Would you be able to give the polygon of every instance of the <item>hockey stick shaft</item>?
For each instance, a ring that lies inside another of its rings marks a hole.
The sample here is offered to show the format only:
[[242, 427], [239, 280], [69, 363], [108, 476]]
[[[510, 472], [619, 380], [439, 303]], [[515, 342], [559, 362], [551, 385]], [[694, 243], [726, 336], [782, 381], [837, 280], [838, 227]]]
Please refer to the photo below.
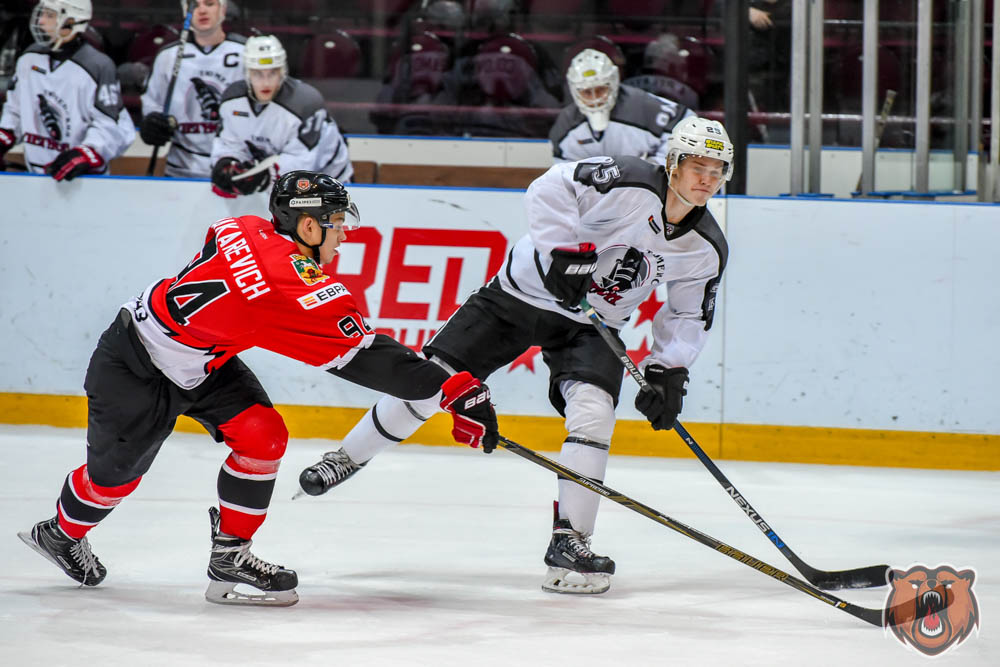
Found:
[[[886, 585], [889, 565], [878, 565], [842, 571], [828, 571], [818, 570], [805, 563], [785, 543], [701, 448], [679, 421], [675, 421], [674, 429], [701, 462], [754, 524], [758, 527], [779, 551], [792, 563], [794, 567], [814, 585], [825, 589], [834, 590], [845, 588], [865, 588]], [[581, 307], [606, 343], [640, 387], [640, 391], [653, 391], [621, 343], [614, 335], [586, 299], [582, 299]]]
[[268, 169], [278, 162], [278, 156], [274, 155], [266, 158], [257, 163], [251, 168], [232, 177], [233, 181], [243, 180]]
[[[640, 514], [716, 551], [831, 606], [854, 616], [877, 627], [883, 627], [883, 609], [862, 607], [846, 601], [825, 592], [802, 580], [664, 514], [609, 487], [598, 481], [583, 475], [524, 446], [501, 436], [498, 442], [503, 448], [519, 456], [554, 472], [562, 479], [566, 479]], [[893, 613], [892, 618], [900, 619], [901, 623], [914, 621], [911, 603], [904, 603], [890, 609]], [[933, 613], [928, 610], [917, 616]]]
[[[895, 90], [888, 89], [886, 93], [882, 108], [876, 123], [874, 142], [874, 148], [877, 150], [880, 144], [887, 120], [897, 94]], [[855, 192], [861, 192], [863, 174], [860, 174], [855, 188]]]
[[[184, 48], [190, 33], [190, 28], [194, 10], [197, 4], [196, 0], [188, 0], [186, 7], [186, 13], [179, 40], [178, 51], [174, 61], [171, 77], [167, 88], [164, 105], [162, 113], [168, 116], [173, 93], [182, 63]], [[159, 147], [157, 144], [153, 149], [146, 176], [154, 176]]]

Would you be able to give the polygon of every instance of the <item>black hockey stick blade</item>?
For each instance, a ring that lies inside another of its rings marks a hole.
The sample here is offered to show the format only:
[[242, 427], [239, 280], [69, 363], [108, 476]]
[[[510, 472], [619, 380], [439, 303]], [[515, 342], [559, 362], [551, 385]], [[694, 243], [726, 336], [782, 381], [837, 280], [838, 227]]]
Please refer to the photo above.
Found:
[[[847, 570], [835, 571], [818, 570], [805, 563], [791, 550], [714, 463], [682, 425], [677, 420], [673, 428], [696, 456], [736, 503], [775, 546], [812, 585], [827, 590], [833, 590], [876, 587], [886, 585], [889, 569], [889, 565], [877, 565]], [[628, 355], [623, 345], [612, 333], [585, 297], [581, 302], [581, 307], [605, 342], [639, 386], [641, 391], [651, 390], [643, 375]]]
[[[556, 473], [560, 479], [566, 479], [594, 492], [603, 497], [634, 511], [683, 535], [814, 598], [877, 627], [883, 627], [886, 618], [898, 619], [897, 624], [908, 623], [934, 612], [929, 609], [914, 615], [913, 604], [903, 603], [890, 608], [891, 616], [882, 616], [886, 610], [859, 606], [827, 593], [806, 582], [776, 568], [631, 498], [538, 453], [502, 436], [498, 441], [501, 447], [519, 456]], [[945, 605], [950, 605], [952, 600], [946, 598]]]

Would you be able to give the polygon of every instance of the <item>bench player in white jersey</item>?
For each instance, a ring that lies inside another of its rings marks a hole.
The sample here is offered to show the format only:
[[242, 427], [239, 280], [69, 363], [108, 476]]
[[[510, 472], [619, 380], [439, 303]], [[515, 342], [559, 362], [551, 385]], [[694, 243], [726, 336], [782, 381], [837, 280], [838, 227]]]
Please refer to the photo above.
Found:
[[[653, 319], [653, 350], [639, 364], [654, 392], [640, 392], [635, 404], [656, 430], [671, 428], [680, 411], [690, 368], [703, 347], [712, 324], [718, 287], [728, 256], [727, 242], [705, 204], [732, 175], [734, 149], [721, 123], [692, 116], [675, 127], [664, 167], [633, 157], [604, 157], [554, 165], [527, 188], [525, 206], [529, 233], [516, 242], [497, 275], [461, 306], [422, 351], [447, 369], [464, 370], [483, 380], [536, 344], [550, 370], [549, 400], [564, 418], [567, 432], [558, 461], [590, 478], [604, 480], [623, 372], [622, 365], [578, 306], [584, 296], [611, 328], [618, 330], [659, 285], [665, 285], [668, 299]], [[616, 568], [611, 558], [595, 555], [590, 548], [600, 496], [568, 481], [559, 481], [552, 538], [543, 561], [550, 567], [542, 589], [562, 593], [604, 593]], [[306, 493], [318, 496], [350, 476], [386, 446], [410, 436], [428, 415], [386, 396], [344, 438], [342, 449], [326, 453], [323, 460], [300, 473], [300, 484]]]
[[[245, 79], [231, 84], [224, 93], [220, 111], [222, 127], [212, 146], [211, 158], [213, 191], [222, 197], [233, 197], [266, 190], [274, 175], [302, 169], [326, 173], [341, 182], [348, 183], [354, 175], [347, 144], [336, 123], [328, 114], [321, 93], [309, 84], [288, 76], [287, 53], [275, 36], [256, 36], [248, 39], [244, 53]], [[233, 178], [256, 168], [260, 170], [244, 178]]]
[[172, 177], [209, 178], [211, 171], [211, 147], [219, 126], [219, 109], [223, 91], [232, 83], [243, 78], [242, 53], [246, 39], [241, 35], [225, 32], [222, 27], [228, 0], [181, 0], [182, 11], [186, 11], [186, 1], [194, 2], [191, 26], [193, 40], [184, 45], [183, 58], [171, 96], [168, 115], [163, 113], [180, 42], [165, 45], [156, 56], [142, 101], [143, 120], [140, 129], [140, 136], [148, 145], [159, 146], [171, 141], [171, 147], [166, 157], [165, 176]]
[[31, 32], [35, 41], [16, 62], [15, 73], [8, 86], [6, 102], [0, 119], [0, 165], [4, 154], [18, 142], [23, 142], [25, 163], [30, 172], [48, 174], [59, 181], [68, 181], [80, 175], [106, 173], [109, 161], [123, 153], [135, 138], [135, 131], [130, 117], [123, 107], [119, 80], [112, 60], [89, 44], [82, 36], [92, 16], [91, 0], [40, 0], [30, 19]]
[[679, 103], [652, 94], [637, 88], [619, 83], [620, 74], [618, 68], [606, 54], [594, 49], [585, 49], [573, 58], [566, 74], [567, 83], [575, 103], [562, 109], [550, 131], [554, 162], [573, 161], [591, 157], [614, 155], [636, 155], [656, 164], [664, 164], [670, 133], [679, 122], [696, 114]]
[[[422, 411], [445, 410], [453, 417], [453, 434], [457, 441], [491, 451], [497, 443], [497, 424], [487, 388], [465, 372], [452, 375], [387, 336], [372, 333], [347, 289], [320, 267], [331, 262], [348, 231], [360, 225], [360, 216], [344, 186], [324, 173], [290, 172], [277, 181], [270, 198], [271, 220], [249, 215], [221, 220], [209, 226], [203, 246], [190, 263], [175, 276], [154, 282], [141, 295], [123, 305], [113, 323], [101, 336], [87, 370], [88, 423], [86, 463], [67, 475], [56, 506], [57, 515], [20, 534], [22, 540], [84, 586], [97, 586], [108, 572], [91, 550], [86, 535], [138, 486], [181, 413], [195, 419], [218, 441], [233, 449], [218, 474], [219, 508], [210, 508], [212, 543], [206, 597], [212, 603], [288, 606], [297, 602], [295, 571], [261, 560], [250, 552], [251, 539], [265, 519], [289, 432], [254, 374], [237, 354], [255, 346], [322, 368], [337, 377], [411, 401]], [[246, 593], [234, 587], [243, 582], [260, 592]], [[150, 545], [149, 559], [156, 559], [155, 541], [135, 542]]]

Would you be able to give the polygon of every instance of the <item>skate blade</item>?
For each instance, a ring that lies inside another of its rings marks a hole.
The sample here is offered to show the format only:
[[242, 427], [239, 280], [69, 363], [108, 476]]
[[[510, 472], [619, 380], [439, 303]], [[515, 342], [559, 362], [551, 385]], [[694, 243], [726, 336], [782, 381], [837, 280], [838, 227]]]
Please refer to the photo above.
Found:
[[299, 488], [291, 498], [292, 501], [296, 500], [307, 495], [305, 491], [301, 488]]
[[262, 591], [258, 593], [247, 593], [234, 589], [239, 584], [232, 582], [211, 581], [205, 593], [206, 600], [215, 604], [254, 606], [268, 606], [287, 607], [296, 604], [299, 598], [295, 589], [284, 591]]
[[603, 573], [582, 573], [569, 570], [565, 568], [549, 567], [546, 578], [541, 587], [546, 592], [565, 594], [602, 594], [610, 589], [610, 575]]
[[55, 565], [74, 581], [75, 581], [82, 587], [93, 587], [97, 586], [99, 582], [93, 583], [86, 581], [81, 581], [69, 574], [60, 562], [36, 543], [33, 538], [30, 531], [21, 531], [17, 533], [19, 538], [28, 546], [47, 560]]

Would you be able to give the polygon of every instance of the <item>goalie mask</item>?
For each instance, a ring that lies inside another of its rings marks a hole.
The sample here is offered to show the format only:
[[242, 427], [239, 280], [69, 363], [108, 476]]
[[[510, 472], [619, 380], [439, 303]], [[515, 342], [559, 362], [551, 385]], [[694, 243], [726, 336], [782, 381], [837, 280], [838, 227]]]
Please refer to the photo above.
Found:
[[84, 32], [92, 16], [92, 0], [40, 0], [32, 12], [30, 23], [30, 28], [34, 41], [41, 46], [56, 51], [75, 36]]
[[[276, 230], [313, 249], [316, 261], [319, 262], [319, 248], [326, 239], [327, 231], [334, 226], [329, 217], [344, 212], [343, 230], [354, 230], [360, 227], [360, 214], [343, 184], [325, 173], [306, 171], [292, 171], [279, 178], [272, 189], [269, 206]], [[306, 243], [298, 233], [298, 221], [304, 213], [317, 220], [322, 228], [322, 237], [319, 244], [313, 245]]]
[[287, 62], [287, 53], [277, 38], [272, 35], [251, 37], [246, 41], [243, 57], [245, 75], [250, 96], [259, 102], [265, 103], [270, 102], [277, 93], [288, 73]]
[[587, 119], [592, 129], [597, 132], [603, 132], [609, 124], [611, 112], [616, 103], [619, 86], [620, 75], [619, 70], [608, 55], [595, 49], [587, 49], [583, 50], [572, 59], [566, 75], [568, 85], [576, 105], [580, 111]]

